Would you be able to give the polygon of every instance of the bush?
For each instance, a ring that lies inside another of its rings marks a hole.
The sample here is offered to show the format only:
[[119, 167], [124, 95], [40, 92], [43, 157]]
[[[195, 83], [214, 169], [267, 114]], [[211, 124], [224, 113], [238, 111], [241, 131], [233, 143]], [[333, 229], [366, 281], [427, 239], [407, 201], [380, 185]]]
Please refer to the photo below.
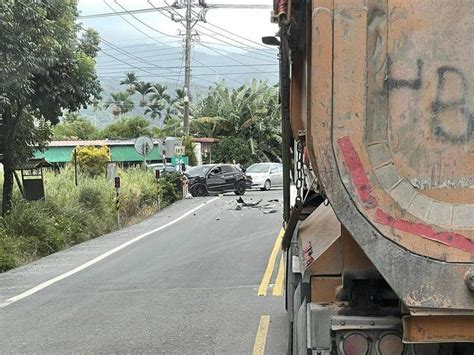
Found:
[[16, 267], [20, 265], [19, 254], [19, 245], [18, 241], [13, 238], [9, 237], [1, 228], [0, 231], [0, 273]]
[[162, 207], [165, 207], [182, 198], [181, 176], [180, 173], [174, 172], [168, 172], [164, 174], [163, 173], [160, 179], [160, 184], [162, 199]]
[[155, 179], [153, 175], [150, 171], [145, 171], [141, 169], [136, 168], [132, 169], [129, 169], [121, 175], [120, 206], [120, 211], [123, 221], [127, 222], [131, 218], [138, 214], [142, 214], [142, 210], [146, 207], [152, 207], [156, 209], [158, 200], [157, 189], [155, 183]]
[[[102, 235], [116, 229], [115, 191], [113, 185], [102, 177], [94, 178], [84, 173], [80, 173], [78, 178], [79, 184], [76, 188], [74, 181], [74, 173], [72, 169], [64, 169], [57, 175], [50, 172], [45, 173], [45, 187], [46, 201], [25, 202], [18, 198], [14, 198], [14, 208], [4, 219], [0, 218], [0, 272], [2, 272], [86, 240]], [[122, 179], [120, 211], [122, 224], [126, 225], [135, 222], [156, 212], [158, 205], [157, 184], [152, 172], [139, 169], [128, 169], [119, 173]], [[180, 173], [165, 173], [160, 180], [162, 185], [162, 208], [181, 198]]]
[[107, 164], [110, 160], [110, 152], [107, 146], [98, 147], [88, 146], [83, 147], [76, 147], [76, 155], [77, 161], [82, 172], [92, 177], [96, 177], [101, 175], [105, 175]]

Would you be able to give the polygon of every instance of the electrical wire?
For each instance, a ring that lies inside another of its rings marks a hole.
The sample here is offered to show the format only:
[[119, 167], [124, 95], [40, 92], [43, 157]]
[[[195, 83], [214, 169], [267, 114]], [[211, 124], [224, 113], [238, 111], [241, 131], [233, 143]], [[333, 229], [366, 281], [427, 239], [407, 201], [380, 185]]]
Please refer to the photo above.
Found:
[[173, 35], [167, 34], [149, 25], [143, 21], [141, 20], [131, 12], [128, 10], [123, 6], [116, 0], [113, 1], [123, 10], [129, 15], [133, 17], [134, 19], [142, 24], [151, 30], [158, 33], [163, 34], [166, 36], [171, 37], [180, 37], [177, 35]]
[[[192, 76], [199, 77], [220, 76], [231, 75], [247, 75], [268, 74], [277, 74], [280, 72], [276, 71], [260, 71], [256, 72], [244, 72], [224, 73], [213, 73], [195, 74]], [[169, 74], [160, 74], [158, 73], [154, 75], [156, 76], [169, 77], [177, 77], [177, 75]], [[120, 79], [120, 76], [116, 76], [100, 75], [103, 77], [119, 77]]]
[[[247, 64], [245, 63], [244, 63], [232, 57], [227, 55], [221, 51], [208, 46], [203, 44], [199, 42], [196, 42], [200, 45], [226, 58], [240, 64], [245, 65]], [[246, 65], [249, 67], [255, 69], [259, 71], [260, 69], [257, 68], [250, 65]]]
[[[207, 36], [215, 40], [226, 44], [230, 46], [237, 47], [240, 49], [240, 47], [231, 42], [233, 42], [246, 45], [245, 44], [245, 43], [235, 40], [229, 37], [215, 31], [202, 27], [202, 25], [198, 24], [197, 26], [200, 28], [211, 32], [214, 35], [201, 31], [200, 34]], [[259, 52], [256, 52], [253, 54], [261, 56], [263, 58], [270, 59], [274, 59], [274, 57], [268, 54], [263, 53]], [[223, 37], [230, 41], [224, 40], [215, 36], [217, 36]]]
[[[212, 65], [212, 66], [203, 64], [205, 65], [193, 65], [193, 68], [198, 68], [196, 69], [205, 68], [203, 69], [209, 68], [213, 68], [242, 67], [247, 67], [248, 65], [237, 64], [221, 65]], [[180, 69], [181, 67], [182, 66], [178, 66], [170, 67], [169, 66], [166, 68], [171, 69]], [[270, 65], [266, 64], [252, 64], [255, 66], [262, 66], [267, 67]], [[155, 69], [152, 67], [143, 67], [141, 68], [151, 69]], [[175, 59], [182, 59], [182, 57], [178, 57]], [[279, 65], [276, 62], [275, 66]]]
[[[127, 51], [124, 50], [114, 45], [108, 41], [103, 38], [99, 35], [99, 39], [102, 43], [118, 52], [122, 54], [138, 60], [142, 62], [153, 66], [156, 68], [167, 70], [173, 73], [176, 71], [174, 71], [147, 61], [140, 58]], [[65, 33], [69, 32], [63, 27], [59, 26], [56, 22], [52, 21], [53, 25]], [[113, 55], [107, 53], [106, 55], [115, 59], [123, 63], [128, 64], [124, 61], [119, 59]], [[46, 6], [51, 10], [56, 11], [47, 2], [40, 3]], [[84, 31], [87, 31], [81, 24], [77, 24], [78, 28]], [[30, 7], [20, 0], [17, 2], [26, 7]], [[147, 70], [142, 70], [148, 73], [152, 73]], [[134, 66], [132, 67], [139, 68]]]
[[[236, 37], [257, 45], [266, 49], [263, 50], [273, 49], [273, 47], [268, 46], [262, 43], [257, 42], [249, 39], [238, 34], [232, 32], [224, 28], [214, 24], [208, 21], [206, 21], [206, 24], [216, 28], [227, 33]], [[200, 25], [203, 26], [205, 25]]]
[[[233, 51], [227, 50], [220, 48], [216, 48], [216, 50], [218, 50], [224, 53], [229, 54], [233, 56], [239, 56], [239, 57], [251, 59], [261, 61], [259, 62], [265, 63], [278, 64], [277, 58], [276, 56], [272, 59], [274, 60], [268, 59], [264, 59], [260, 57], [256, 57], [248, 54], [238, 53]], [[208, 46], [217, 45], [217, 43], [206, 42], [204, 41], [198, 40], [195, 42], [200, 43], [204, 43], [210, 45]]]

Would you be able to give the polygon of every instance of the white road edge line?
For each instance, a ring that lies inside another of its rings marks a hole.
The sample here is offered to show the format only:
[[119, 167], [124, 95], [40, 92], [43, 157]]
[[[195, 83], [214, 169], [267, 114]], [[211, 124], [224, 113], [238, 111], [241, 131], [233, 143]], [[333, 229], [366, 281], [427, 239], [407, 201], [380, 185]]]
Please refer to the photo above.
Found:
[[110, 250], [87, 262], [67, 272], [42, 283], [22, 293], [8, 299], [0, 304], [0, 308], [4, 308], [9, 305], [34, 294], [39, 291], [56, 283], [89, 267], [108, 257], [130, 245], [135, 243], [144, 238], [168, 227], [178, 222], [203, 207], [220, 198], [216, 197], [194, 208], [172, 221], [162, 226], [142, 234]]

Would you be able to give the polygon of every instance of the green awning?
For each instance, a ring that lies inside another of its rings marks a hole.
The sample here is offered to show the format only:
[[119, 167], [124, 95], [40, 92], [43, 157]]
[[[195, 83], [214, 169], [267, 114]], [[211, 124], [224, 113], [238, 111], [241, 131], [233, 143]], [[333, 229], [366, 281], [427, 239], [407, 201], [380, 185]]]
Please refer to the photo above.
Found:
[[[43, 158], [50, 163], [67, 163], [72, 161], [73, 151], [75, 147], [71, 146], [65, 147], [47, 147], [44, 152], [36, 151], [34, 154], [34, 158]], [[109, 146], [111, 151], [111, 161], [116, 162], [140, 162], [144, 160], [143, 156], [137, 153], [133, 145], [113, 145]], [[151, 154], [147, 155], [147, 160], [160, 160], [162, 157], [157, 146], [155, 146]]]
[[[111, 146], [111, 160], [115, 162], [139, 162], [144, 160], [143, 156], [138, 154], [133, 146]], [[155, 147], [152, 152], [152, 153], [147, 156], [147, 160], [158, 160], [162, 158], [158, 151], [157, 147]]]
[[44, 152], [36, 151], [34, 154], [34, 158], [44, 158], [47, 162], [52, 163], [66, 163], [71, 161], [74, 147], [47, 147]]

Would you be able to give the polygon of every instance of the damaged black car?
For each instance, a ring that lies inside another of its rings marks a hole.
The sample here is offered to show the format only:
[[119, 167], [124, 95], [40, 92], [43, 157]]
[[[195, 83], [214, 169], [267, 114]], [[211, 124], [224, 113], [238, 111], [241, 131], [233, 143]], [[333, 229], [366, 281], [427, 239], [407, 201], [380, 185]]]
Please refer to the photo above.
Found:
[[245, 173], [237, 166], [229, 164], [206, 164], [191, 168], [185, 172], [189, 182], [189, 190], [193, 197], [202, 196], [215, 193], [233, 192], [237, 195], [244, 195], [248, 186], [251, 186], [251, 178], [245, 175]]

